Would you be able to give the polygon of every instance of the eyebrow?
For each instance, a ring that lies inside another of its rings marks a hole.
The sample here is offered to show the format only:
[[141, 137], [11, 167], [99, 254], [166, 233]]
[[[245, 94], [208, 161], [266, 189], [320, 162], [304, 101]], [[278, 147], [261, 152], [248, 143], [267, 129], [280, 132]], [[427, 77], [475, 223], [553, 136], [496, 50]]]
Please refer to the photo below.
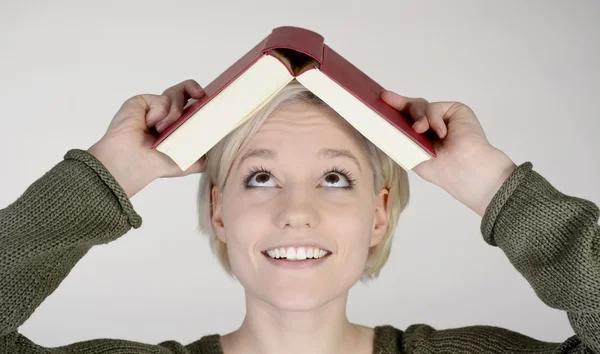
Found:
[[[358, 160], [349, 150], [341, 149], [324, 148], [319, 150], [316, 157], [327, 159], [333, 159], [343, 157], [351, 159], [357, 166], [362, 173], [361, 165]], [[253, 157], [268, 159], [275, 159], [277, 156], [277, 152], [273, 150], [267, 149], [250, 149], [240, 158], [239, 165], [240, 165], [247, 159]]]

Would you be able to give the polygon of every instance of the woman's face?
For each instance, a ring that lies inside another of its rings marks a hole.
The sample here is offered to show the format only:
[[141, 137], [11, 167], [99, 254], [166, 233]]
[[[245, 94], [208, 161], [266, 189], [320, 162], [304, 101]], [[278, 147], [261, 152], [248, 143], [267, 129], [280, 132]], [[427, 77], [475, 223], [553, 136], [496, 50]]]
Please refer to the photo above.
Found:
[[279, 110], [269, 117], [259, 131], [236, 158], [223, 191], [213, 188], [213, 224], [220, 239], [226, 243], [233, 273], [244, 287], [247, 293], [281, 310], [300, 311], [314, 309], [346, 293], [360, 278], [366, 262], [369, 248], [380, 242], [388, 225], [386, 212], [387, 190], [375, 192], [373, 188], [373, 173], [366, 154], [352, 128], [343, 120], [325, 108], [303, 103], [296, 103]]

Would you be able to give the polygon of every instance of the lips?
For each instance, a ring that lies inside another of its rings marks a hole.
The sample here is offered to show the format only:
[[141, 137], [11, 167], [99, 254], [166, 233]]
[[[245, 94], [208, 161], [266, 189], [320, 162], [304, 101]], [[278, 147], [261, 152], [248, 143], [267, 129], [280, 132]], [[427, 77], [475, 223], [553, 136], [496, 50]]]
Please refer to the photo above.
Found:
[[273, 259], [281, 259], [291, 261], [301, 261], [309, 259], [319, 259], [325, 257], [332, 252], [317, 247], [307, 246], [294, 247], [290, 246], [291, 247], [278, 247], [270, 249], [263, 251], [264, 254]]

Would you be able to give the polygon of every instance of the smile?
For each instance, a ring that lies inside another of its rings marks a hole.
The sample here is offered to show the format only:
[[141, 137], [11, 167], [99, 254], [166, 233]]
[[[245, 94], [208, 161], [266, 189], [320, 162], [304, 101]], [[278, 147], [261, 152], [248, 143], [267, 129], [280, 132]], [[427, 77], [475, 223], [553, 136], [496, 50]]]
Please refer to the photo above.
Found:
[[332, 253], [329, 251], [315, 247], [280, 247], [272, 249], [261, 252], [272, 259], [281, 259], [291, 261], [302, 261], [312, 259], [318, 259], [323, 258]]

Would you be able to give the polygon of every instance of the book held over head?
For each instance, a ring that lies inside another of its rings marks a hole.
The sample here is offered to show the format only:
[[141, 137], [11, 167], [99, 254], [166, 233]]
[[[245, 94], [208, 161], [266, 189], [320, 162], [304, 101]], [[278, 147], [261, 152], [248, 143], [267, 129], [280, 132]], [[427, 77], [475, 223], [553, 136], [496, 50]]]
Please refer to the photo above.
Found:
[[206, 95], [186, 106], [181, 117], [163, 131], [151, 147], [166, 154], [183, 170], [187, 169], [229, 133], [242, 124], [262, 107], [292, 80], [296, 80], [325, 102], [356, 129], [403, 168], [409, 170], [419, 163], [436, 156], [432, 140], [425, 135], [417, 133], [412, 129], [412, 120], [384, 102], [379, 97], [382, 87], [324, 43], [324, 38], [317, 33], [302, 28], [285, 26], [276, 28], [270, 34], [208, 85], [205, 89]]

